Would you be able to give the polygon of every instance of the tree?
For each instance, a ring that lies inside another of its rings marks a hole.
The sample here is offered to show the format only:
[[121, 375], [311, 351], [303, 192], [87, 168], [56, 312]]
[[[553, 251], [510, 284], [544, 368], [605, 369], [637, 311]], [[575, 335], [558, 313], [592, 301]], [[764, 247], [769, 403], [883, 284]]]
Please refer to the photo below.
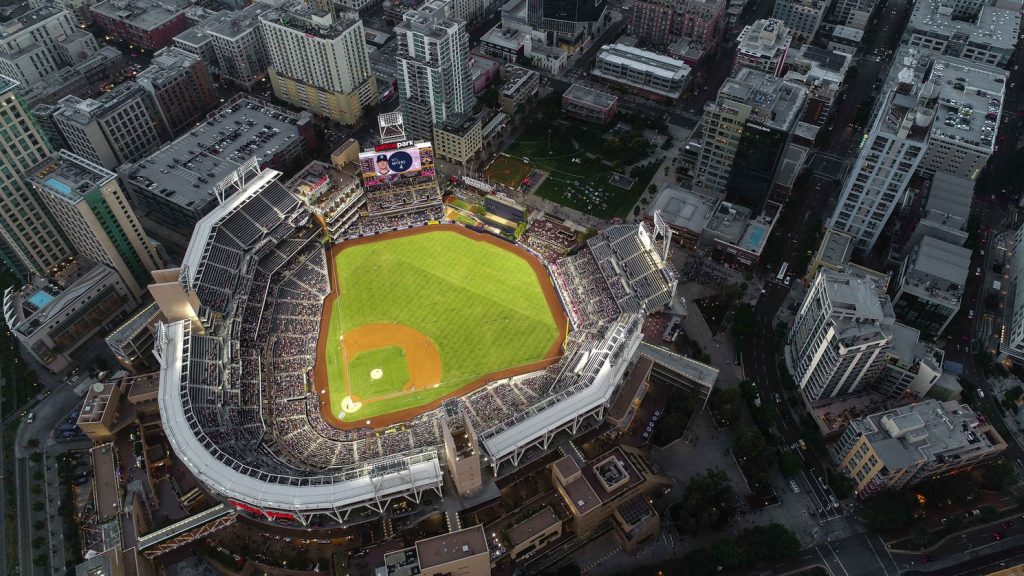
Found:
[[829, 472], [828, 477], [830, 486], [837, 498], [844, 499], [853, 496], [854, 484], [852, 480], [843, 474], [836, 472]]
[[680, 529], [689, 534], [696, 535], [707, 529], [721, 529], [728, 524], [735, 512], [734, 502], [735, 493], [726, 473], [719, 469], [709, 469], [704, 473], [691, 478], [685, 489], [683, 499], [673, 507], [676, 522]]
[[27, 448], [31, 449], [35, 449], [39, 447], [40, 443], [38, 439], [33, 437], [34, 438], [29, 438], [26, 442], [26, 444]]
[[732, 323], [732, 336], [738, 345], [744, 341], [751, 333], [754, 324], [755, 316], [753, 305], [748, 304], [741, 304], [734, 309]]
[[47, 557], [45, 553], [41, 553], [36, 555], [33, 559], [33, 564], [38, 567], [44, 567], [47, 563]]
[[916, 499], [912, 502], [913, 495], [895, 492], [896, 493], [883, 493], [864, 503], [862, 507], [862, 514], [865, 521], [873, 530], [890, 532], [902, 530], [914, 524], [914, 516], [916, 504]]
[[955, 474], [934, 479], [919, 485], [917, 491], [924, 495], [928, 501], [939, 503], [952, 502], [963, 504], [973, 500], [978, 494], [977, 484], [972, 480], [969, 474]]
[[[739, 390], [735, 388], [731, 388], [718, 391], [711, 397], [711, 405], [721, 423], [727, 426], [738, 422], [742, 414], [743, 403], [744, 401]], [[704, 354], [701, 351], [698, 355]]]
[[741, 459], [754, 458], [763, 453], [767, 447], [767, 443], [762, 433], [758, 428], [748, 426], [742, 428], [736, 432], [734, 442], [738, 455]]
[[45, 522], [42, 520], [36, 520], [33, 524], [32, 526], [34, 531], [41, 531], [45, 529]]
[[42, 501], [37, 500], [33, 502], [31, 509], [36, 512], [41, 512], [43, 511], [45, 507]]
[[739, 568], [745, 565], [746, 559], [744, 552], [735, 540], [727, 539], [721, 540], [712, 545], [711, 549], [711, 553], [720, 566], [728, 570]]
[[774, 523], [766, 526], [756, 526], [745, 531], [740, 534], [736, 541], [745, 543], [747, 564], [751, 564], [759, 562], [776, 562], [793, 558], [797, 556], [801, 547], [799, 539], [787, 528], [779, 524]]
[[779, 464], [780, 470], [785, 477], [792, 477], [798, 475], [803, 468], [803, 462], [801, 458], [790, 450], [786, 450], [779, 456]]

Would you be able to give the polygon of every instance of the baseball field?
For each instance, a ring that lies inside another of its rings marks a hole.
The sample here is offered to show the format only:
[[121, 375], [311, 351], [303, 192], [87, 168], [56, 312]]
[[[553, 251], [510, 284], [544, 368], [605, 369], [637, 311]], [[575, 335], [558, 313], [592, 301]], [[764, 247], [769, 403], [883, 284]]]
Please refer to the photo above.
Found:
[[337, 426], [362, 426], [370, 419], [374, 427], [403, 420], [439, 405], [447, 397], [465, 394], [488, 381], [539, 369], [557, 360], [566, 331], [565, 317], [544, 267], [525, 251], [493, 237], [453, 225], [436, 225], [345, 242], [334, 247], [330, 253], [332, 293], [325, 302], [315, 376], [324, 416]]

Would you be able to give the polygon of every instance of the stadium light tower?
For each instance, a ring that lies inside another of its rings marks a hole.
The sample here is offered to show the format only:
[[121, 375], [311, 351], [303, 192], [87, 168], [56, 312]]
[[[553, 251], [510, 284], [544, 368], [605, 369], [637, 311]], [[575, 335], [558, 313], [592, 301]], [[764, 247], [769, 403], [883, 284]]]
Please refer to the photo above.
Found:
[[378, 119], [380, 138], [380, 143], [383, 144], [403, 141], [406, 140], [406, 133], [403, 118], [401, 112], [390, 112], [378, 115]]

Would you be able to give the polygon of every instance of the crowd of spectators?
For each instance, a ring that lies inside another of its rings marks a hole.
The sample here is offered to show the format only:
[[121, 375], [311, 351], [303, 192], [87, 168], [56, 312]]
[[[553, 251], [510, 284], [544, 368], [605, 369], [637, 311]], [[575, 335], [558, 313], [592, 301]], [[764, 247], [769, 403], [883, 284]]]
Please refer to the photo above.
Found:
[[412, 212], [385, 216], [360, 218], [350, 228], [346, 233], [346, 237], [351, 239], [366, 236], [376, 235], [381, 233], [415, 227], [423, 225], [430, 221], [439, 221], [444, 217], [443, 207], [439, 205], [433, 205], [427, 208]]
[[433, 206], [440, 205], [441, 200], [439, 192], [436, 186], [418, 187], [388, 188], [368, 194], [366, 198], [366, 206], [370, 217], [377, 217], [418, 211]]
[[541, 218], [531, 222], [529, 229], [520, 237], [520, 242], [529, 247], [542, 256], [545, 261], [552, 262], [565, 255], [577, 242], [577, 234], [571, 228], [547, 218]]

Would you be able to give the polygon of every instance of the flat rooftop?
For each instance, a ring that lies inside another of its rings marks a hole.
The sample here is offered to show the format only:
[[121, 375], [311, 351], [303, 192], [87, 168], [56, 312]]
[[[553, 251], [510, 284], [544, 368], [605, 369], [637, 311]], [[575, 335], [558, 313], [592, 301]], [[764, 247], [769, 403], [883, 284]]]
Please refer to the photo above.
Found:
[[926, 208], [929, 213], [940, 213], [956, 220], [955, 224], [949, 226], [965, 231], [970, 212], [973, 198], [974, 181], [943, 173], [937, 172], [932, 178]]
[[82, 256], [77, 256], [58, 263], [52, 270], [49, 276], [37, 276], [28, 284], [20, 289], [5, 293], [3, 303], [3, 315], [9, 327], [20, 334], [30, 336], [46, 326], [47, 319], [57, 318], [78, 306], [81, 299], [88, 296], [106, 282], [110, 282], [114, 272], [109, 268], [97, 264]]
[[785, 50], [792, 40], [792, 33], [782, 20], [771, 18], [758, 20], [746, 26], [737, 37], [738, 45], [737, 52], [760, 57], [772, 57], [781, 51]]
[[425, 571], [430, 568], [481, 554], [489, 554], [487, 543], [482, 524], [454, 532], [418, 541], [415, 546], [421, 570]]
[[817, 259], [824, 264], [837, 267], [844, 267], [849, 261], [853, 251], [853, 238], [848, 234], [828, 228], [826, 231], [818, 250]]
[[332, 22], [329, 14], [306, 5], [300, 4], [291, 4], [286, 7], [265, 12], [259, 16], [261, 21], [268, 22], [293, 30], [304, 33], [307, 37], [313, 37], [331, 40], [335, 39], [361, 21], [346, 12], [338, 12], [336, 19]]
[[886, 466], [891, 470], [903, 468], [922, 461], [929, 462], [970, 450], [993, 448], [1002, 439], [992, 432], [980, 433], [978, 417], [969, 406], [955, 401], [941, 402], [930, 398], [918, 403], [871, 415], [851, 423], [855, 430], [867, 436]]
[[754, 69], [741, 68], [734, 76], [726, 81], [719, 91], [719, 100], [725, 99], [751, 106], [754, 118], [762, 125], [786, 132], [791, 131], [803, 107], [807, 91], [803, 86]]
[[81, 201], [86, 193], [116, 178], [116, 174], [73, 153], [66, 150], [62, 150], [29, 170], [28, 177], [34, 184], [61, 197], [73, 202]]
[[876, 290], [875, 284], [866, 276], [849, 272], [839, 273], [824, 269], [818, 273], [824, 283], [824, 288], [833, 317], [843, 317], [881, 321], [886, 318], [893, 318], [891, 307], [882, 307], [882, 298]]
[[501, 87], [501, 94], [509, 96], [513, 95], [529, 83], [531, 79], [539, 76], [537, 72], [519, 66], [511, 65], [506, 65], [503, 73], [509, 77]]
[[563, 97], [593, 107], [606, 110], [614, 105], [618, 100], [617, 96], [574, 83], [569, 88], [563, 95]]
[[557, 517], [551, 508], [546, 506], [538, 512], [518, 524], [508, 529], [508, 536], [512, 546], [516, 546], [525, 542], [548, 529], [561, 523], [561, 520]]
[[722, 201], [706, 226], [706, 229], [714, 234], [719, 238], [733, 244], [738, 243], [743, 235], [751, 218], [752, 210], [744, 206]]
[[902, 288], [921, 297], [955, 307], [959, 307], [970, 268], [972, 250], [928, 236], [923, 236], [920, 243], [908, 257]]
[[139, 85], [149, 89], [163, 86], [176, 80], [192, 66], [199, 61], [199, 57], [179, 48], [167, 47], [158, 51], [152, 60], [151, 65], [138, 74], [135, 80]]
[[957, 58], [934, 56], [932, 60], [932, 76], [939, 88], [939, 97], [932, 129], [932, 137], [955, 141], [961, 145], [968, 144], [990, 154], [994, 150], [996, 134], [1002, 114], [1006, 80], [1009, 72], [980, 64], [976, 64]]
[[94, 470], [94, 479], [93, 486], [97, 520], [102, 523], [113, 519], [121, 511], [120, 492], [118, 484], [114, 454], [115, 450], [113, 444], [108, 443], [92, 448], [91, 453]]
[[235, 39], [245, 34], [259, 26], [260, 15], [269, 11], [272, 7], [259, 3], [254, 3], [239, 11], [223, 11], [202, 22], [199, 26], [210, 34], [220, 36], [229, 40]]
[[61, 99], [58, 104], [58, 111], [54, 114], [67, 121], [83, 126], [115, 112], [128, 102], [141, 96], [140, 86], [135, 81], [129, 81], [116, 86], [109, 92], [102, 94], [96, 98], [83, 99], [73, 95], [67, 96]]
[[91, 11], [109, 18], [129, 23], [134, 27], [149, 31], [156, 29], [168, 21], [184, 13], [190, 4], [189, 0], [133, 0], [126, 5], [119, 6], [120, 2], [116, 0], [106, 0], [91, 6]]
[[940, 36], [951, 36], [955, 34], [969, 37], [965, 41], [975, 44], [987, 45], [995, 48], [1012, 51], [1017, 42], [1021, 21], [1020, 11], [984, 6], [975, 22], [970, 22], [952, 19], [949, 14], [949, 8], [943, 6], [943, 0], [919, 0], [913, 4], [913, 10], [907, 26], [908, 31], [918, 30]]
[[56, 3], [48, 5], [44, 5], [24, 13], [0, 24], [0, 39], [6, 39], [42, 22], [64, 10]]
[[603, 63], [624, 67], [639, 71], [671, 81], [680, 81], [690, 74], [691, 68], [682, 61], [666, 56], [634, 47], [621, 44], [608, 44], [601, 47], [598, 52], [597, 61], [597, 69]]
[[510, 50], [517, 50], [525, 44], [527, 40], [527, 35], [517, 30], [509, 28], [503, 28], [497, 25], [485, 33], [480, 39], [481, 42], [501, 47]]
[[682, 228], [700, 234], [704, 229], [711, 219], [721, 201], [719, 196], [707, 194], [673, 185], [665, 185], [647, 209], [647, 215], [651, 216], [658, 211], [668, 224], [676, 228]]
[[300, 136], [297, 125], [310, 117], [308, 113], [293, 114], [251, 97], [243, 97], [208, 115], [206, 121], [137, 163], [124, 165], [118, 170], [123, 178], [169, 199], [174, 203], [190, 208], [207, 203], [213, 198], [212, 187], [251, 158], [259, 158], [266, 163], [279, 151], [291, 146]]
[[417, 9], [407, 10], [403, 15], [403, 20], [395, 27], [396, 31], [404, 30], [413, 32], [436, 39], [444, 38], [452, 31], [459, 28], [463, 23], [447, 18], [447, 3], [437, 0], [430, 0]]

